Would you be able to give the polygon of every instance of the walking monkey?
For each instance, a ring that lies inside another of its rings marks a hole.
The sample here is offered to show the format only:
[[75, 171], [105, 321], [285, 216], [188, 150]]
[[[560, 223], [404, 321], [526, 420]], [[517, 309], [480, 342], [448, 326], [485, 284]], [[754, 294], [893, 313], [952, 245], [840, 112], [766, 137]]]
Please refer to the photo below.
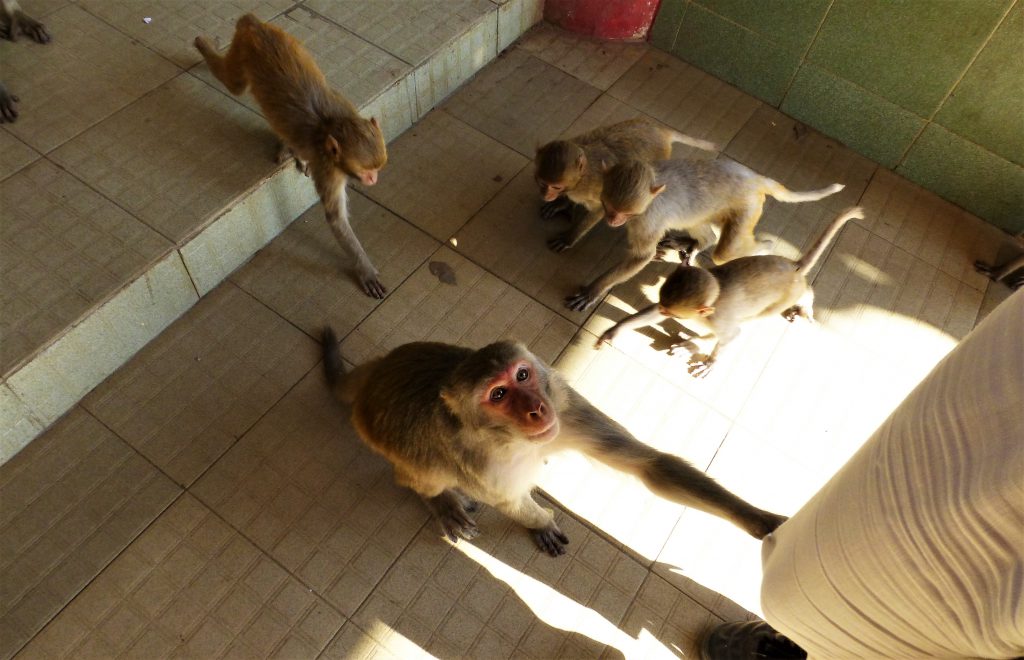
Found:
[[366, 185], [374, 185], [388, 158], [382, 132], [376, 118], [364, 119], [348, 100], [331, 88], [310, 54], [295, 38], [273, 25], [261, 22], [251, 13], [239, 18], [228, 52], [222, 58], [204, 37], [196, 37], [194, 44], [206, 61], [211, 71], [232, 94], [238, 95], [250, 88], [270, 126], [282, 141], [278, 157], [281, 163], [289, 153], [294, 155], [301, 170], [311, 175], [324, 207], [326, 218], [335, 237], [342, 247], [356, 262], [357, 275], [365, 294], [382, 299], [388, 292], [350, 225], [347, 204], [347, 181], [353, 176]]

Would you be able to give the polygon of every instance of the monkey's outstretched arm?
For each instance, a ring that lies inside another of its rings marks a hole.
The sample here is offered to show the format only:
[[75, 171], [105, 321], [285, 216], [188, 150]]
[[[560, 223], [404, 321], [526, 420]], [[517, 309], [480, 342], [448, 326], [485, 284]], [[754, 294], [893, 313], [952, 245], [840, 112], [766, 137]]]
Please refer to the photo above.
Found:
[[787, 518], [752, 506], [679, 457], [659, 451], [639, 441], [620, 425], [605, 415], [577, 392], [569, 387], [570, 406], [562, 418], [563, 430], [560, 440], [564, 437], [567, 448], [574, 448], [618, 470], [636, 476], [655, 494], [675, 502], [702, 510], [732, 522], [759, 540], [776, 529]]
[[387, 288], [379, 281], [379, 275], [352, 229], [349, 221], [347, 203], [347, 182], [345, 176], [330, 168], [318, 167], [314, 166], [312, 174], [316, 188], [324, 206], [326, 219], [336, 239], [341, 246], [356, 262], [357, 275], [366, 295], [380, 299], [387, 295]]
[[653, 304], [636, 313], [625, 318], [604, 332], [595, 343], [595, 348], [599, 349], [605, 344], [610, 344], [619, 333], [625, 331], [647, 326], [653, 324], [663, 317], [657, 304]]
[[654, 258], [656, 251], [656, 241], [641, 252], [631, 251], [624, 260], [612, 268], [575, 294], [565, 299], [565, 305], [570, 309], [576, 311], [584, 311], [593, 305], [609, 290], [614, 286], [631, 278], [640, 272]]
[[601, 219], [604, 211], [600, 208], [592, 209], [581, 204], [577, 204], [572, 208], [573, 224], [567, 231], [549, 240], [548, 247], [556, 252], [562, 252], [576, 245]]

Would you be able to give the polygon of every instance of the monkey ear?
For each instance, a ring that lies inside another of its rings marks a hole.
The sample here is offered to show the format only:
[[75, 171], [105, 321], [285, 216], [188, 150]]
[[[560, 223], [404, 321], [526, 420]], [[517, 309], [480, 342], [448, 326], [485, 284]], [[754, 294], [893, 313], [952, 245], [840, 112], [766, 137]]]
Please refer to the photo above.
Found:
[[649, 189], [652, 196], [656, 196], [660, 194], [665, 190], [666, 186], [665, 183], [657, 186], [653, 186]]
[[709, 316], [714, 313], [715, 309], [714, 306], [703, 305], [705, 306], [698, 307], [696, 311], [700, 316], [705, 317]]
[[600, 169], [602, 173], [607, 173], [611, 168], [611, 164], [606, 161], [603, 158], [600, 162]]
[[328, 134], [325, 140], [324, 148], [331, 159], [337, 159], [340, 154], [340, 147], [337, 141], [333, 135]]
[[370, 122], [376, 129], [380, 130], [380, 125], [376, 117], [375, 116], [370, 118]]
[[582, 171], [586, 168], [587, 164], [587, 159], [585, 153], [581, 152], [577, 158], [576, 163], [578, 170]]

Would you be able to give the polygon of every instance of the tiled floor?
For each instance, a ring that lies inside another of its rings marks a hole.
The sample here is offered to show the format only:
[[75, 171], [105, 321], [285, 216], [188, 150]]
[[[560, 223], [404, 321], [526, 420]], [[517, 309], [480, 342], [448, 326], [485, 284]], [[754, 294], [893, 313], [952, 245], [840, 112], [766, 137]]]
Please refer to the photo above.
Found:
[[[417, 498], [393, 485], [386, 463], [363, 448], [321, 380], [316, 336], [327, 321], [343, 335], [342, 354], [356, 364], [407, 341], [429, 339], [480, 345], [512, 335], [561, 368], [579, 390], [648, 443], [687, 458], [759, 506], [791, 514], [835, 471], [928, 369], [1008, 293], [972, 272], [970, 263], [1006, 250], [1000, 232], [707, 74], [642, 45], [594, 44], [541, 25], [395, 142], [379, 185], [351, 195], [356, 230], [392, 292], [379, 304], [363, 296], [342, 266], [319, 207], [314, 207], [0, 470], [0, 657], [474, 657], [691, 656], [704, 628], [757, 611], [759, 544], [725, 522], [652, 497], [638, 482], [577, 456], [558, 456], [544, 471], [542, 486], [558, 503], [559, 522], [572, 539], [567, 557], [539, 555], [524, 532], [492, 509], [482, 511], [477, 542], [443, 542]], [[759, 229], [781, 255], [799, 254], [841, 207], [861, 203], [867, 218], [846, 228], [816, 273], [818, 325], [768, 320], [748, 325], [708, 379], [695, 381], [685, 374], [685, 358], [665, 354], [672, 323], [622, 335], [611, 349], [592, 350], [595, 335], [652, 297], [671, 265], [654, 264], [587, 315], [568, 312], [560, 299], [614, 259], [619, 234], [604, 226], [564, 255], [547, 252], [543, 239], [558, 226], [540, 221], [530, 159], [537, 143], [640, 113], [723, 146], [725, 154], [800, 190], [843, 181], [845, 191], [815, 204], [768, 203]], [[21, 295], [87, 296], [104, 287], [107, 271], [132, 268], [137, 255], [191, 230], [161, 204], [161, 196], [188, 193], [198, 209], [218, 198], [225, 179], [254, 177], [247, 162], [221, 163], [216, 149], [188, 165], [211, 173], [209, 190], [176, 190], [173, 171], [190, 145], [163, 141], [153, 126], [225, 111], [223, 94], [204, 91], [209, 105], [178, 107], [172, 85], [200, 85], [195, 79], [176, 79], [152, 91], [149, 102], [98, 122], [96, 130], [58, 146], [51, 159], [70, 168], [88, 162], [90, 188], [59, 181], [65, 175], [43, 160], [0, 184], [17, 192], [41, 176], [74, 200], [70, 205], [37, 198], [29, 207], [56, 237], [98, 244], [95, 262], [70, 271], [63, 289], [38, 291], [27, 276]], [[194, 32], [187, 12], [165, 13], [145, 43], [177, 63], [195, 59], [182, 40]], [[16, 169], [58, 140], [41, 119], [1, 138], [25, 149], [4, 152], [4, 167]], [[221, 118], [197, 140], [254, 140], [253, 151], [272, 147], [256, 115], [234, 105], [234, 130]], [[135, 39], [143, 38], [127, 3], [82, 2]], [[112, 145], [125, 133], [147, 145], [152, 160], [126, 163]], [[475, 19], [478, 2], [465, 1], [451, 20], [428, 13], [421, 19], [446, 31]], [[18, 259], [46, 269], [56, 242], [18, 246]], [[431, 44], [370, 24], [401, 47], [409, 64]], [[102, 236], [127, 232], [139, 238], [134, 254], [103, 249]], [[117, 210], [96, 215], [103, 194], [146, 221], [126, 230]], [[332, 28], [304, 12], [291, 27], [313, 38]], [[366, 53], [372, 76], [390, 75], [386, 56]], [[344, 26], [358, 14], [309, 0]], [[44, 333], [52, 318], [26, 316], [16, 327]], [[275, 3], [234, 1], [228, 16]], [[53, 24], [83, 10], [65, 2]], [[321, 47], [357, 48], [324, 36]], [[134, 48], [129, 37], [118, 36], [111, 48]], [[440, 280], [445, 265], [454, 273], [454, 285]], [[408, 3], [393, 3], [404, 25]]]

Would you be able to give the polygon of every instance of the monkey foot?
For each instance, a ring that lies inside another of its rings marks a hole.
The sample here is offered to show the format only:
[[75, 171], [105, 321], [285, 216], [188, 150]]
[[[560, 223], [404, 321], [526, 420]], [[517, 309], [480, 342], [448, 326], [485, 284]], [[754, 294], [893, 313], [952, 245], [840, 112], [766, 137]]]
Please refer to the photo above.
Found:
[[18, 116], [17, 104], [20, 99], [15, 95], [9, 93], [0, 82], [0, 123], [15, 122]]
[[695, 378], [703, 378], [707, 376], [713, 365], [713, 361], [708, 355], [700, 354], [696, 354], [691, 357], [688, 367], [688, 373]]
[[760, 540], [777, 529], [781, 525], [788, 520], [788, 517], [772, 513], [765, 511], [761, 511], [759, 516], [755, 520], [751, 521], [751, 525], [747, 529], [748, 533]]
[[376, 276], [371, 276], [367, 277], [361, 277], [361, 284], [366, 295], [378, 299], [383, 299], [387, 294], [387, 289], [379, 280]]
[[557, 253], [563, 252], [571, 247], [571, 245], [568, 241], [566, 235], [559, 235], [547, 241], [547, 246], [553, 251]]
[[565, 547], [569, 542], [568, 538], [553, 521], [546, 528], [530, 530], [533, 537], [539, 549], [554, 557], [562, 555], [567, 551]]
[[985, 262], [979, 260], [974, 262], [974, 267], [976, 271], [991, 278], [993, 273], [992, 267]]
[[1005, 280], [1012, 290], [1016, 290], [1021, 289], [1024, 285], [1024, 275]]
[[564, 301], [566, 307], [571, 310], [580, 312], [584, 311], [590, 307], [596, 302], [596, 298], [590, 294], [586, 290], [582, 290], [574, 295], [566, 297]]

